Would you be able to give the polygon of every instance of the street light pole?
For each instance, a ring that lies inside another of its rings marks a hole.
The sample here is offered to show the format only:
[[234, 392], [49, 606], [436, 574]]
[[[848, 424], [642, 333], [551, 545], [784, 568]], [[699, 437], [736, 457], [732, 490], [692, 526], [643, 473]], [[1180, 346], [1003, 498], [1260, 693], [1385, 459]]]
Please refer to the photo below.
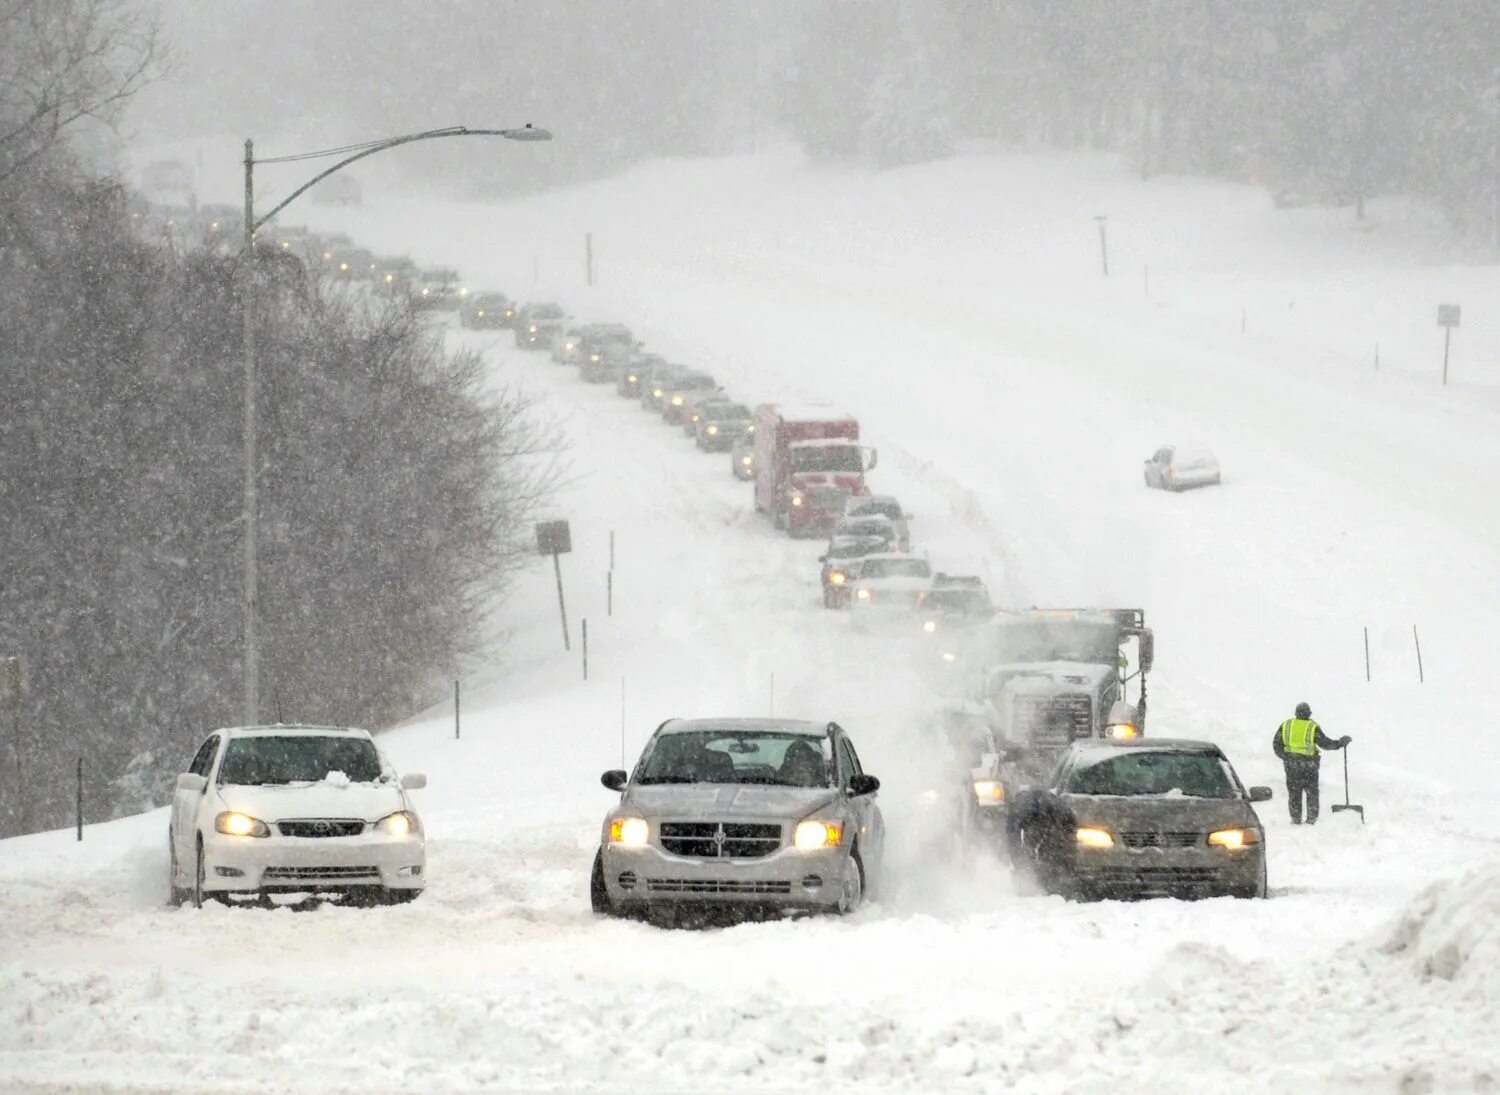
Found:
[[242, 300], [243, 404], [243, 452], [244, 474], [242, 517], [243, 529], [243, 583], [242, 592], [244, 725], [258, 724], [258, 606], [256, 354], [254, 308], [257, 297], [255, 289], [253, 183], [253, 141], [246, 138], [244, 160], [244, 231], [242, 273], [244, 279]]
[[[328, 151], [255, 160], [252, 139], [246, 139], [244, 154], [244, 187], [242, 341], [244, 384], [243, 456], [244, 474], [242, 519], [244, 561], [242, 609], [244, 615], [243, 658], [244, 725], [255, 725], [258, 721], [259, 662], [257, 629], [258, 611], [256, 355], [254, 308], [257, 298], [254, 267], [254, 238], [256, 230], [311, 187], [349, 164], [380, 151], [416, 141], [459, 136], [495, 136], [523, 142], [551, 141], [552, 133], [528, 123], [522, 128], [476, 129], [459, 126], [421, 132]], [[310, 179], [257, 220], [254, 214], [253, 175], [255, 163], [278, 163], [353, 152]]]

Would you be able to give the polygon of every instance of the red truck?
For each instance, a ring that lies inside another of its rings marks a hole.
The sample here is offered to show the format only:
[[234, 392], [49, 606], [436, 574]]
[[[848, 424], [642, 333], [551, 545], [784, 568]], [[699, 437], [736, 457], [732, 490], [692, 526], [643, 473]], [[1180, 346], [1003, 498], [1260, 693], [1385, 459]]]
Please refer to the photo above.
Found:
[[757, 407], [754, 418], [755, 468], [754, 502], [758, 511], [769, 513], [776, 527], [795, 537], [828, 534], [841, 518], [849, 495], [868, 493], [863, 474], [875, 466], [877, 453], [859, 446], [859, 421], [823, 405], [796, 407], [768, 404]]

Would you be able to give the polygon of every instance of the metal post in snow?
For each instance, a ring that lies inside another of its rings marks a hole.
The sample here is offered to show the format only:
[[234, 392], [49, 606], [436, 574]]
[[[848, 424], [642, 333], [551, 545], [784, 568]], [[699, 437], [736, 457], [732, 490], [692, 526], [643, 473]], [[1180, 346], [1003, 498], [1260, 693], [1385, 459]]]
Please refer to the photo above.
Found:
[[607, 572], [606, 579], [607, 605], [607, 617], [612, 617], [612, 590], [613, 586], [612, 577], [612, 570]]
[[1416, 625], [1414, 624], [1412, 628], [1416, 653], [1418, 672], [1419, 670], [1419, 683], [1425, 683], [1425, 677], [1420, 646], [1420, 642]]
[[1107, 215], [1097, 215], [1093, 218], [1098, 222], [1101, 250], [1102, 272], [1105, 277], [1109, 276], [1107, 245], [1107, 231], [1106, 227]]
[[83, 838], [83, 758], [81, 753], [77, 759], [76, 780], [76, 816], [77, 832], [76, 841], [81, 842]]
[[1367, 683], [1371, 681], [1370, 651], [1368, 629], [1367, 625], [1364, 629], [1364, 642], [1366, 669]]
[[1442, 378], [1442, 383], [1445, 387], [1448, 383], [1449, 361], [1449, 357], [1451, 338], [1451, 327], [1445, 325], [1444, 332], [1444, 348]]
[[567, 622], [563, 586], [560, 569], [560, 553], [553, 551], [553, 555], [560, 611], [561, 622], [565, 648], [565, 652], [569, 652], [571, 648]]

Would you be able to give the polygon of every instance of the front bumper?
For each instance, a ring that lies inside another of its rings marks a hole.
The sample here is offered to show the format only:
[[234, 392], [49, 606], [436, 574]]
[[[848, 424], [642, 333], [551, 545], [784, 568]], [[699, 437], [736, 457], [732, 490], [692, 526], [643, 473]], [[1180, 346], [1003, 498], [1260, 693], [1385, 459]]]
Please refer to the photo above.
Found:
[[351, 837], [297, 838], [276, 835], [264, 838], [239, 838], [211, 832], [204, 838], [205, 890], [215, 892], [285, 892], [336, 891], [374, 887], [402, 890], [421, 890], [425, 885], [425, 840], [420, 837], [394, 838], [378, 833], [366, 833]]
[[1234, 853], [1206, 846], [1176, 849], [1149, 848], [1133, 849], [1116, 844], [1115, 848], [1104, 850], [1077, 850], [1074, 857], [1073, 878], [1084, 893], [1104, 897], [1134, 897], [1157, 896], [1192, 897], [1251, 892], [1257, 888], [1264, 871], [1264, 844], [1256, 845]]
[[767, 856], [750, 859], [726, 859], [680, 856], [667, 853], [655, 844], [634, 849], [608, 843], [601, 849], [605, 886], [612, 903], [627, 910], [667, 905], [740, 906], [797, 909], [824, 909], [836, 907], [840, 898], [842, 873], [850, 848], [843, 846], [804, 853], [787, 846]]

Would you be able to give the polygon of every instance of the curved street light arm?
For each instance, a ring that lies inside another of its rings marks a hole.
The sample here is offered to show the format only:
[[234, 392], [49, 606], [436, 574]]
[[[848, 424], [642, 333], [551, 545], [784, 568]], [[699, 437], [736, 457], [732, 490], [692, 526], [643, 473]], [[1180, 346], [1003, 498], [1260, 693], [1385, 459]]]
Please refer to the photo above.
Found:
[[367, 156], [404, 144], [422, 140], [461, 136], [499, 136], [514, 140], [531, 141], [551, 141], [551, 133], [544, 129], [536, 129], [529, 125], [521, 129], [474, 129], [460, 126], [422, 132], [389, 139], [375, 144], [341, 160], [318, 174], [299, 187], [273, 208], [247, 226], [247, 238], [302, 194], [332, 174]]

